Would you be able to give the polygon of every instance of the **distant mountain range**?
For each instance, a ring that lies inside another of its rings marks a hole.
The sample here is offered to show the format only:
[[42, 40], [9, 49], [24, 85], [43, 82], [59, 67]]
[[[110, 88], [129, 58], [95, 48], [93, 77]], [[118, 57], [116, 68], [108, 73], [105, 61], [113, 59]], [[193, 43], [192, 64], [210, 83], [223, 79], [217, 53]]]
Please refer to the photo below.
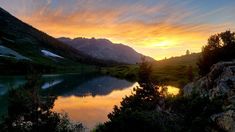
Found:
[[122, 63], [129, 64], [134, 64], [140, 61], [141, 55], [131, 48], [127, 46], [120, 44], [114, 44], [108, 40], [104, 39], [91, 39], [77, 38], [72, 40], [68, 38], [62, 38], [56, 39], [49, 35], [23, 22], [7, 12], [4, 9], [0, 8], [0, 69], [5, 66], [4, 64], [10, 64], [10, 62], [14, 62], [14, 66], [16, 61], [17, 62], [25, 61], [24, 62], [50, 66], [56, 66], [63, 65], [63, 67], [70, 65], [74, 65], [78, 63], [89, 64], [93, 65], [108, 64], [118, 64]]
[[[145, 55], [143, 55], [137, 52], [132, 48], [123, 44], [116, 44], [106, 39], [97, 39], [93, 38], [89, 39], [85, 38], [76, 38], [72, 39], [63, 37], [57, 39], [67, 44], [70, 46], [71, 46], [78, 50], [78, 52], [89, 55], [90, 56], [97, 59], [108, 61], [113, 61], [121, 63], [131, 64], [135, 64], [141, 62], [141, 57]], [[152, 61], [155, 60], [149, 57], [145, 57], [149, 59], [148, 60]]]

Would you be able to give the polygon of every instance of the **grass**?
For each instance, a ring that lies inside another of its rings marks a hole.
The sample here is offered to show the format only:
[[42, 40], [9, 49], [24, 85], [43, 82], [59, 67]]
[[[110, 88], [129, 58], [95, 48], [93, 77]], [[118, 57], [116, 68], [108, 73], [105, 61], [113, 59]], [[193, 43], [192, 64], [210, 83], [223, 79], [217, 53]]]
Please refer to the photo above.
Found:
[[123, 78], [131, 81], [136, 81], [138, 80], [137, 75], [139, 67], [138, 65], [122, 65], [120, 66], [108, 67], [104, 67], [101, 69], [101, 73], [104, 74], [114, 76], [119, 78]]
[[[69, 73], [83, 73], [98, 72], [99, 69], [96, 66], [75, 62], [66, 61], [53, 63], [45, 61], [44, 63], [39, 62], [35, 61], [26, 61], [20, 60], [20, 61], [13, 58], [4, 57], [0, 57], [0, 71], [1, 75], [23, 75], [27, 74], [31, 72], [38, 72], [47, 74], [54, 73], [58, 74]], [[37, 59], [42, 59], [40, 58], [39, 58]]]
[[192, 72], [195, 79], [198, 75], [198, 69], [196, 63], [200, 54], [198, 53], [192, 53], [194, 54], [180, 56], [178, 57], [174, 57], [167, 59], [158, 61], [153, 64], [153, 78], [158, 80], [162, 82], [167, 82], [167, 84], [172, 85], [178, 87], [182, 87], [190, 81], [188, 77], [188, 71], [190, 66], [192, 66]]
[[[192, 72], [195, 79], [198, 75], [198, 69], [196, 63], [200, 54], [198, 53], [193, 53], [189, 55], [185, 55], [177, 57], [173, 57], [168, 59], [157, 61], [153, 63], [152, 64], [152, 71], [153, 69], [152, 75], [154, 80], [165, 83], [168, 85], [171, 85], [177, 87], [182, 87], [191, 81], [188, 78], [187, 71], [188, 73], [189, 66], [192, 66]], [[138, 69], [139, 69], [138, 65], [121, 65], [123, 66], [106, 67], [101, 70], [103, 74], [105, 74], [113, 76], [120, 78], [124, 78], [129, 80], [136, 81], [138, 80]]]

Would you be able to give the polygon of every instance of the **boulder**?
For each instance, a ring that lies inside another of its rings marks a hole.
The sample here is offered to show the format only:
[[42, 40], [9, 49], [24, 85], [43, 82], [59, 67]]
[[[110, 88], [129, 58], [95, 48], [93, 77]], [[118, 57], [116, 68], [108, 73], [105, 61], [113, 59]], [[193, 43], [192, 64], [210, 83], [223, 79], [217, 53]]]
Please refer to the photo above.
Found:
[[193, 93], [199, 93], [200, 96], [208, 97], [211, 101], [212, 100], [218, 97], [223, 97], [225, 103], [223, 105], [224, 110], [222, 113], [218, 113], [213, 115], [211, 115], [211, 119], [219, 130], [218, 131], [222, 130], [228, 132], [235, 132], [235, 61], [231, 61], [227, 62], [220, 62], [216, 64], [215, 64], [211, 67], [211, 71], [205, 76], [195, 81], [188, 84], [183, 88], [184, 96], [189, 96]]

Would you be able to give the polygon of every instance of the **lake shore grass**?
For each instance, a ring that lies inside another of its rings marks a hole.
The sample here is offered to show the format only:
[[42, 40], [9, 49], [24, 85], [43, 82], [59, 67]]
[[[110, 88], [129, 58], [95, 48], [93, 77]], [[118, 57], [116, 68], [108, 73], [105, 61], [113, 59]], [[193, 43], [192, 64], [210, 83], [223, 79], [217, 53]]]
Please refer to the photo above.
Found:
[[[196, 63], [200, 54], [198, 53], [193, 53], [189, 55], [185, 55], [177, 57], [173, 57], [171, 58], [158, 61], [152, 63], [152, 77], [154, 81], [157, 81], [161, 83], [166, 83], [166, 84], [181, 88], [185, 85], [191, 81], [188, 76], [189, 68], [192, 67], [191, 71], [192, 73], [193, 78], [197, 78], [198, 76], [198, 68]], [[136, 63], [136, 65], [125, 65], [109, 67], [105, 67], [101, 69], [101, 73], [113, 76], [120, 78], [124, 78], [130, 80], [138, 81], [138, 73], [139, 67]]]

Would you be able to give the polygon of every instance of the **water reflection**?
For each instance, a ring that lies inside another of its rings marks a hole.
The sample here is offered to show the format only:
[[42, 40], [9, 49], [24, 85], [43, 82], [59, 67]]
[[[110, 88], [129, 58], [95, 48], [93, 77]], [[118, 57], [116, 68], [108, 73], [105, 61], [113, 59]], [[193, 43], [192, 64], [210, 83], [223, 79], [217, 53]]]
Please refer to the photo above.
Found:
[[45, 82], [42, 86], [41, 88], [44, 89], [46, 89], [61, 83], [62, 82], [64, 81], [62, 80], [55, 80], [51, 82]]
[[83, 131], [84, 129], [81, 123], [74, 123], [69, 120], [66, 115], [52, 111], [54, 104], [55, 100], [57, 97], [53, 95], [49, 95], [49, 94], [44, 96], [40, 94], [41, 89], [40, 80], [40, 76], [34, 75], [27, 77], [27, 81], [24, 85], [17, 89], [12, 89], [7, 93], [8, 107], [8, 111], [0, 121], [0, 131], [20, 131], [24, 132], [29, 131]]
[[179, 88], [169, 85], [165, 86], [160, 86], [159, 88], [159, 92], [163, 92], [164, 95], [168, 96], [171, 95], [169, 96], [173, 95], [174, 96], [179, 94], [180, 90]]
[[16, 88], [26, 83], [26, 81], [23, 76], [0, 76], [0, 96], [5, 94], [8, 90], [10, 88]]
[[79, 121], [84, 123], [86, 127], [90, 128], [94, 128], [98, 123], [102, 123], [106, 121], [107, 121], [107, 116], [112, 110], [114, 106], [115, 105], [119, 105], [121, 100], [126, 95], [130, 95], [134, 86], [135, 88], [138, 84], [139, 83], [135, 83], [128, 87], [123, 87], [122, 89], [113, 91], [109, 94], [104, 96], [100, 95], [95, 96], [89, 95], [85, 97], [75, 96], [71, 96], [67, 97], [59, 96], [57, 100], [55, 102], [54, 110], [58, 112], [60, 112], [65, 111], [69, 113], [70, 117], [74, 120]]
[[100, 76], [102, 77], [97, 77], [86, 82], [84, 82], [73, 88], [69, 91], [63, 94], [63, 96], [90, 96], [103, 95], [107, 95], [113, 91], [114, 90], [120, 90], [125, 89], [133, 85], [133, 83], [125, 80], [123, 80], [108, 76]]
[[167, 90], [168, 94], [174, 95], [178, 95], [180, 91], [180, 89], [176, 87], [172, 86], [167, 86]]
[[[98, 123], [102, 123], [107, 120], [107, 114], [111, 112], [114, 105], [119, 105], [123, 97], [130, 95], [134, 87], [138, 86], [138, 83], [116, 78], [108, 76], [96, 75], [92, 74], [84, 75], [71, 74], [69, 75], [44, 75], [41, 79], [41, 94], [47, 95], [52, 94], [58, 97], [55, 101], [53, 110], [57, 112], [67, 112], [72, 120], [82, 122], [86, 127], [91, 128], [95, 127]], [[9, 76], [7, 77], [0, 77], [0, 115], [5, 113], [3, 112], [7, 110], [7, 96], [5, 95], [9, 87], [18, 87], [21, 85], [27, 83], [23, 76]], [[172, 86], [168, 86], [167, 93], [175, 95], [179, 93], [179, 89]]]
[[[59, 112], [64, 111], [68, 113], [71, 119], [78, 121], [84, 121], [84, 124], [89, 128], [93, 128], [97, 123], [107, 121], [107, 114], [112, 111], [113, 105], [118, 105], [123, 96], [131, 94], [131, 89], [138, 83], [131, 82], [124, 80], [108, 76], [94, 75], [80, 75], [72, 74], [70, 75], [44, 75], [41, 79], [41, 94], [45, 95], [52, 94], [59, 97], [55, 100], [54, 111]], [[5, 95], [10, 85], [17, 87], [20, 85], [27, 83], [23, 76], [13, 76], [7, 78], [1, 77], [0, 84], [2, 86], [0, 90], [3, 96], [0, 96], [0, 102], [2, 116], [4, 113], [7, 109], [7, 97]]]

